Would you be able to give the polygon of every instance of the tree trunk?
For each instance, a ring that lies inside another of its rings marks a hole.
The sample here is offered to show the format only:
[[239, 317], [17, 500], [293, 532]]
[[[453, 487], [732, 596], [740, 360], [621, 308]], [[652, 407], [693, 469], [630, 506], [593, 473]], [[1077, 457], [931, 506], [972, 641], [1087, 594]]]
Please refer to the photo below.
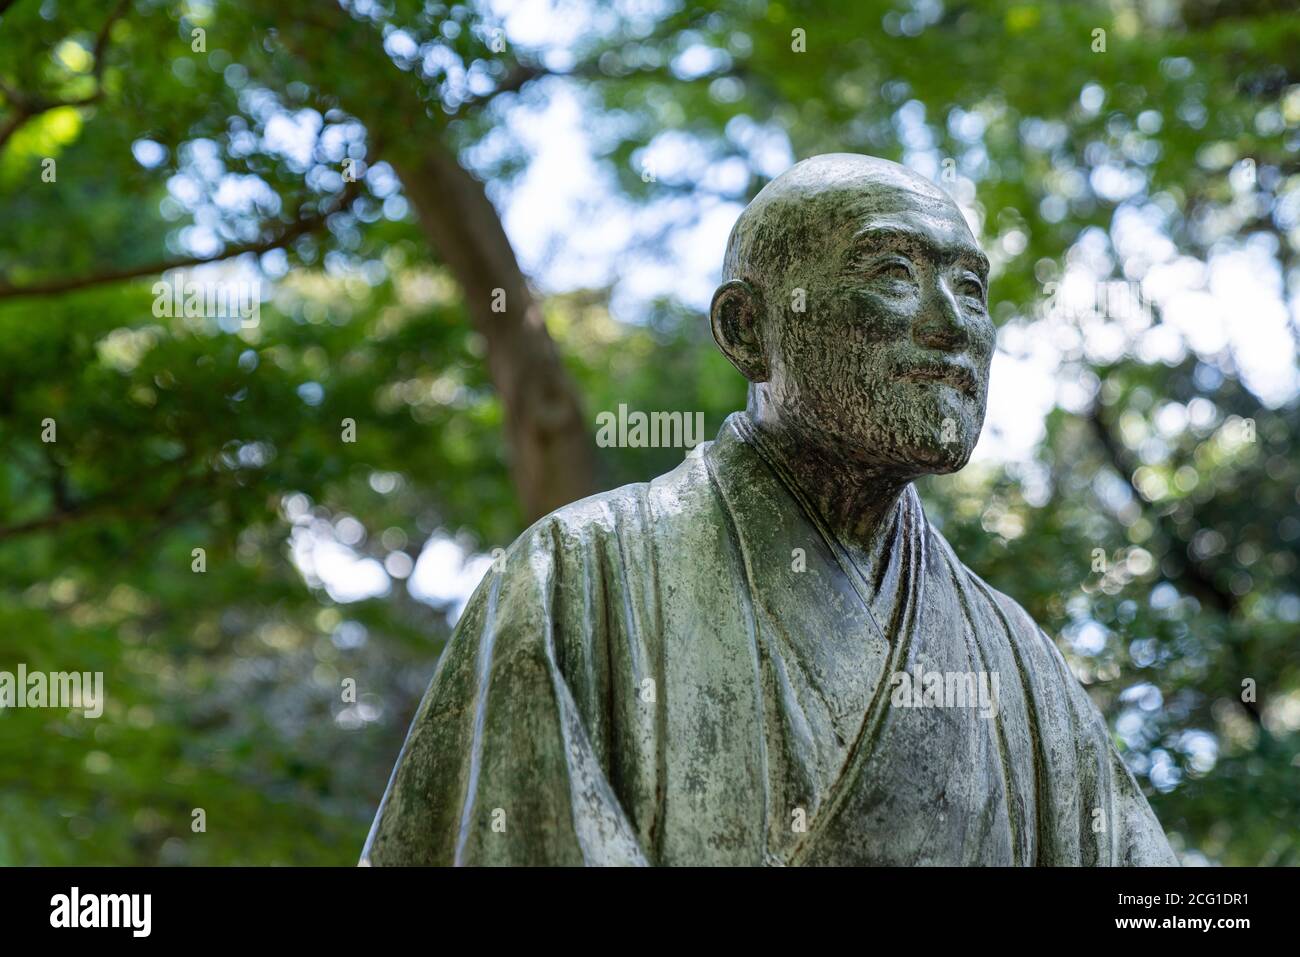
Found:
[[479, 181], [446, 153], [440, 142], [425, 143], [418, 160], [396, 160], [393, 164], [429, 241], [460, 284], [476, 329], [485, 337], [489, 375], [502, 400], [514, 481], [523, 507], [530, 520], [595, 491], [594, 459], [578, 393], [545, 326], [540, 306], [532, 294], [496, 212]]
[[[331, 2], [310, 6], [311, 13], [298, 18], [276, 17], [280, 33], [320, 91], [337, 97], [384, 145], [381, 158], [393, 165], [431, 247], [462, 288], [471, 319], [486, 341], [488, 374], [502, 401], [512, 478], [528, 522], [596, 490], [594, 450], [576, 386], [566, 369], [483, 183], [462, 166], [443, 139], [447, 132], [428, 116], [411, 77], [397, 68], [384, 53], [379, 36]], [[368, 81], [388, 77], [382, 88], [358, 89], [353, 79], [316, 62], [323, 44], [338, 44], [340, 38]]]

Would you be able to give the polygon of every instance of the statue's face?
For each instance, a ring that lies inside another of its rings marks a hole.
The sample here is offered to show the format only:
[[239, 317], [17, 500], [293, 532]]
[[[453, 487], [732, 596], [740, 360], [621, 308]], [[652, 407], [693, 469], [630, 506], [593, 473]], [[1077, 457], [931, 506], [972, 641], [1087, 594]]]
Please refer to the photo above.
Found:
[[784, 289], [764, 281], [768, 398], [781, 418], [838, 458], [915, 475], [955, 471], [967, 463], [983, 423], [989, 369], [995, 338], [987, 307], [988, 264], [955, 204], [928, 183], [913, 189], [903, 180], [815, 196], [794, 232], [796, 242], [807, 246], [785, 270]]

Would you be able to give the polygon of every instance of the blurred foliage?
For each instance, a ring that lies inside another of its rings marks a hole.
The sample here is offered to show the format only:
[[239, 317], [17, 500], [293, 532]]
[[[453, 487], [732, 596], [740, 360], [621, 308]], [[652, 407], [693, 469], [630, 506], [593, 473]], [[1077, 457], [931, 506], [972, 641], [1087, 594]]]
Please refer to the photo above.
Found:
[[[1300, 18], [1268, 0], [1077, 3], [957, 2], [568, 4], [553, 13], [588, 24], [565, 50], [503, 46], [492, 9], [401, 0], [347, 4], [354, 15], [334, 22], [330, 3], [16, 0], [0, 27], [0, 521], [0, 669], [104, 671], [108, 706], [98, 721], [54, 709], [0, 711], [0, 863], [354, 863], [412, 713], [447, 635], [449, 606], [410, 594], [406, 577], [430, 535], [485, 553], [521, 531], [481, 338], [471, 331], [455, 282], [430, 252], [380, 144], [416, 151], [434, 141], [475, 169], [500, 203], [529, 160], [509, 121], [562, 88], [579, 92], [599, 158], [634, 205], [685, 201], [683, 224], [711, 201], [746, 201], [774, 172], [764, 154], [775, 138], [798, 155], [851, 150], [906, 160], [944, 183], [976, 217], [995, 266], [996, 317], [1009, 337], [1045, 321], [1040, 305], [1090, 235], [1111, 278], [1137, 280], [1157, 257], [1114, 250], [1115, 212], [1140, 207], [1180, 255], [1202, 260], [1235, 242], [1263, 243], [1294, 297], [1300, 241]], [[1056, 638], [1097, 701], [1177, 847], [1189, 862], [1295, 864], [1300, 854], [1300, 589], [1297, 584], [1300, 400], [1265, 404], [1245, 386], [1231, 352], [1100, 355], [1082, 335], [1062, 340], [1062, 374], [1085, 399], [1055, 409], [1032, 461], [923, 482], [930, 513], [972, 569], [1019, 601]], [[743, 401], [743, 383], [714, 350], [701, 317], [672, 299], [651, 303], [638, 323], [615, 321], [604, 288], [549, 296], [546, 319], [593, 413], [616, 408], [703, 410], [709, 434]], [[259, 278], [270, 293], [257, 323], [155, 315], [159, 264], [244, 250], [225, 279]], [[602, 449], [601, 481], [607, 487], [652, 477], [680, 461], [680, 449]], [[333, 560], [368, 576], [386, 562], [386, 590], [358, 601], [332, 591], [314, 564]], [[688, 146], [652, 178], [643, 169], [665, 139]], [[356, 185], [341, 174], [346, 159], [369, 162]], [[306, 130], [314, 145], [296, 150], [284, 130]], [[205, 809], [207, 832], [191, 831], [193, 809]], [[740, 164], [742, 185], [713, 174]], [[416, 95], [427, 115], [401, 113]]]

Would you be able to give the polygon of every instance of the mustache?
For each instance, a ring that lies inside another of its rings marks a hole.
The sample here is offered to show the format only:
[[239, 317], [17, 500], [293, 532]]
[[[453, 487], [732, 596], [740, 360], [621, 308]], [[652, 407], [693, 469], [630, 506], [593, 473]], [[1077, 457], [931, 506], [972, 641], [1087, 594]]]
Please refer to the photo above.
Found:
[[973, 397], [979, 392], [980, 377], [969, 360], [953, 358], [920, 357], [897, 362], [894, 372], [895, 377], [903, 380], [925, 382], [941, 382], [949, 384]]

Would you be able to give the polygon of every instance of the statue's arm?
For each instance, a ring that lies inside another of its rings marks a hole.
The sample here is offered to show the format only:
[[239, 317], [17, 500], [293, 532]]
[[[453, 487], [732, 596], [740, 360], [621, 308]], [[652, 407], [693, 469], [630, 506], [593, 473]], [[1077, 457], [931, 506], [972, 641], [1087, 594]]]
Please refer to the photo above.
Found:
[[[1102, 827], [1099, 835], [1112, 837], [1107, 862], [1114, 866], [1174, 866], [1178, 863], [1163, 829], [1136, 780], [1123, 759], [1112, 737], [1107, 722], [1083, 686], [1072, 673], [1058, 649], [1054, 649], [1076, 713], [1081, 739], [1089, 739], [1083, 749], [1105, 767], [1097, 782], [1105, 782], [1106, 794], [1097, 796], [1096, 805], [1107, 809], [1110, 821], [1089, 820], [1089, 828]], [[1042, 640], [1050, 642], [1050, 638], [1040, 629]]]
[[[565, 557], [556, 551], [556, 539], [544, 525], [531, 530], [510, 549], [500, 570], [490, 571], [463, 614], [415, 718], [362, 859], [370, 864], [499, 865], [637, 864], [646, 862], [626, 817], [606, 779], [557, 656], [557, 632], [565, 623], [555, 621], [554, 600], [558, 567]], [[566, 566], [565, 576], [584, 573]]]
[[[1177, 865], [1177, 860], [1158, 820], [1112, 739], [1108, 724], [1050, 636], [1013, 599], [984, 586], [1000, 606], [1010, 627], [1025, 639], [1023, 647], [1031, 653], [1027, 659], [1039, 674], [1031, 685], [1036, 688], [1036, 706], [1039, 711], [1039, 734], [1049, 741], [1066, 734], [1073, 738], [1072, 748], [1046, 746], [1043, 757], [1073, 753], [1073, 760], [1044, 768], [1049, 773], [1071, 783], [1077, 800], [1062, 805], [1077, 809], [1077, 821], [1062, 821], [1061, 835], [1076, 831], [1082, 860], [1093, 860], [1089, 847], [1096, 849], [1096, 862], [1114, 866]], [[1070, 839], [1058, 835], [1052, 846], [1071, 846]], [[1073, 861], [1073, 852], [1047, 863]]]
[[1116, 864], [1122, 866], [1177, 866], [1178, 862], [1161, 825], [1116, 748], [1111, 743], [1110, 750], [1112, 767], [1113, 797], [1118, 832]]

